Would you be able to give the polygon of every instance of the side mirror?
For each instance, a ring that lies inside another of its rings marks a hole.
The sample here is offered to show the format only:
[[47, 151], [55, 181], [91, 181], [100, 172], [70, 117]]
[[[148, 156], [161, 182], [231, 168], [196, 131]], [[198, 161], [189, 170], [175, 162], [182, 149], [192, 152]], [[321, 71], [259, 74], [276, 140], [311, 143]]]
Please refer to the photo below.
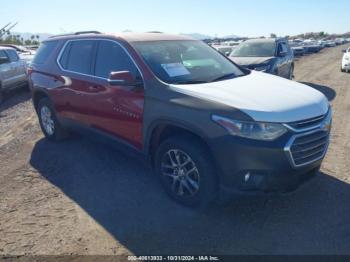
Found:
[[230, 52], [225, 52], [225, 56], [229, 56], [230, 54]]
[[110, 85], [115, 86], [135, 86], [140, 84], [140, 82], [136, 80], [134, 76], [128, 71], [115, 71], [117, 72], [112, 72], [110, 73], [108, 81]]
[[11, 62], [10, 61], [8, 57], [0, 57], [0, 64], [3, 64]]
[[343, 53], [346, 53], [346, 50], [342, 50]]

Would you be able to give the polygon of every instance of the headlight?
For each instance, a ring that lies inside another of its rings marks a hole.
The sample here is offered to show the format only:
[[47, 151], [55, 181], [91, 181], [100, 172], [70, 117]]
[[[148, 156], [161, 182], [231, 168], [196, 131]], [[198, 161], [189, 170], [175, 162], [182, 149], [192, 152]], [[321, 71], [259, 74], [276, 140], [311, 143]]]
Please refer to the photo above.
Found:
[[243, 137], [258, 140], [264, 140], [269, 141], [274, 140], [283, 135], [287, 130], [282, 124], [274, 123], [253, 122], [249, 122], [234, 120], [219, 116], [213, 114], [212, 119], [221, 126], [225, 128], [231, 135]]

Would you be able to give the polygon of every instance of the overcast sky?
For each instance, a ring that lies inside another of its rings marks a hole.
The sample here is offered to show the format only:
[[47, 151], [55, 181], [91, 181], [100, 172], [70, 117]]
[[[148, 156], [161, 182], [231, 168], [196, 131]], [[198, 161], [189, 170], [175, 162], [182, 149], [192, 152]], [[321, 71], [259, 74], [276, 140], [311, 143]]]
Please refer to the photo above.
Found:
[[331, 33], [344, 33], [350, 31], [350, 0], [243, 0], [239, 1], [231, 0], [137, 0], [122, 0], [66, 0], [52, 1], [42, 0], [18, 1], [2, 1], [0, 11], [0, 27], [8, 22], [19, 22], [14, 31], [18, 32], [53, 33], [60, 33], [85, 30], [97, 30], [105, 32], [119, 32], [127, 29], [140, 32], [154, 30], [171, 33], [198, 33], [221, 36], [233, 34], [241, 36], [259, 36], [274, 33], [282, 36], [314, 31], [323, 31]]

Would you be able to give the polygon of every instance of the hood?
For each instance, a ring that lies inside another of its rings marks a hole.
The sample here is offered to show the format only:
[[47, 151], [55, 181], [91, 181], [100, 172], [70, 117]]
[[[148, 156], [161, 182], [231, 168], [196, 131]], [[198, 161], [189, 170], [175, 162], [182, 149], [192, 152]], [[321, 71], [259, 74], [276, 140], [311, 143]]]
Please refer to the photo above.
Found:
[[298, 121], [322, 115], [327, 113], [329, 105], [327, 98], [320, 92], [308, 86], [292, 81], [264, 73], [252, 71], [249, 75], [228, 80], [216, 82], [200, 84], [178, 85], [170, 85], [174, 90], [181, 93], [199, 98], [223, 104], [242, 111], [257, 121], [284, 123]]
[[244, 66], [252, 65], [256, 65], [264, 63], [272, 59], [274, 59], [274, 57], [229, 57], [232, 61], [239, 65]]

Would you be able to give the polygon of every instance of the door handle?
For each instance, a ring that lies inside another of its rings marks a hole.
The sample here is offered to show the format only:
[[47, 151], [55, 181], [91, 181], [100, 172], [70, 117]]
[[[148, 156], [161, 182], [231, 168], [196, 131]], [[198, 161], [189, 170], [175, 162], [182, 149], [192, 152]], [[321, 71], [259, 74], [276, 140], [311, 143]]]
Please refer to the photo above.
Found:
[[92, 91], [96, 91], [100, 89], [100, 86], [98, 85], [92, 85], [87, 88]]

